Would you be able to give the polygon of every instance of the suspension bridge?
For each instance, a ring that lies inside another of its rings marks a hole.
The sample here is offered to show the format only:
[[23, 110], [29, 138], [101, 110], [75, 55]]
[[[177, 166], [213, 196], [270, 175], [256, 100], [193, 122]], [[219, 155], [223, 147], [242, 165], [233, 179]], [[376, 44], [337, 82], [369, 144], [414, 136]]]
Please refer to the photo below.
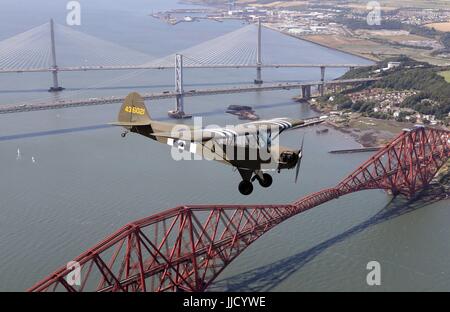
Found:
[[[420, 191], [427, 187], [440, 169], [450, 159], [450, 131], [423, 127], [417, 127], [413, 129], [407, 129], [334, 187], [320, 191], [285, 205], [242, 205], [238, 206], [224, 205], [181, 206], [128, 224], [75, 259], [76, 265], [64, 266], [31, 288], [30, 292], [64, 291], [75, 292], [90, 291], [107, 292], [186, 291], [197, 292], [207, 290], [225, 268], [249, 246], [259, 238], [284, 221], [327, 202], [348, 194], [365, 190], [380, 189], [390, 191], [394, 195], [413, 197]], [[78, 276], [80, 281], [79, 285], [73, 285], [73, 276]]]
[[[207, 95], [246, 92], [280, 90], [302, 88], [302, 94], [307, 99], [311, 94], [311, 87], [316, 85], [322, 96], [326, 86], [331, 83], [325, 80], [326, 68], [353, 68], [366, 66], [361, 64], [319, 64], [281, 63], [271, 62], [270, 56], [264, 57], [262, 39], [262, 25], [249, 25], [232, 32], [162, 58], [155, 58], [143, 53], [76, 31], [69, 27], [55, 23], [52, 21], [0, 42], [0, 74], [25, 73], [51, 73], [53, 84], [48, 91], [59, 92], [64, 90], [59, 81], [59, 72], [94, 71], [118, 71], [125, 70], [135, 72], [153, 70], [175, 70], [175, 90], [169, 93], [148, 95], [148, 98], [176, 98], [176, 108], [174, 116], [184, 117], [184, 96]], [[188, 93], [184, 91], [184, 69], [256, 69], [255, 84], [262, 87], [246, 86], [209, 90], [202, 90]], [[266, 68], [320, 68], [320, 81], [308, 83], [300, 83], [264, 84], [261, 71]], [[102, 97], [96, 99], [73, 101], [73, 99], [61, 100], [34, 104], [9, 106], [1, 109], [0, 113], [5, 113], [101, 104], [110, 103], [111, 97]], [[351, 84], [359, 82], [354, 80], [347, 83]], [[128, 73], [125, 78], [134, 75]], [[369, 81], [362, 78], [361, 82]], [[108, 80], [102, 84], [108, 85]], [[345, 80], [340, 84], [347, 84]]]
[[[210, 95], [231, 94], [254, 92], [261, 92], [283, 90], [291, 90], [300, 89], [304, 99], [308, 99], [311, 95], [311, 87], [320, 84], [320, 81], [310, 81], [312, 82], [290, 83], [282, 83], [258, 85], [251, 85], [228, 88], [202, 89], [189, 91], [183, 93], [183, 97], [206, 96]], [[119, 103], [123, 103], [126, 96], [109, 96], [111, 97], [82, 99], [78, 100], [59, 100], [55, 103], [38, 103], [34, 104], [6, 105], [0, 106], [0, 114], [4, 114], [57, 109], [90, 106]], [[351, 85], [379, 80], [379, 78], [369, 78], [365, 79], [350, 79], [329, 81], [325, 83], [326, 86]], [[155, 100], [176, 98], [179, 97], [179, 92], [168, 92], [150, 93], [143, 93], [142, 96], [145, 100]], [[181, 112], [179, 109], [177, 112]]]

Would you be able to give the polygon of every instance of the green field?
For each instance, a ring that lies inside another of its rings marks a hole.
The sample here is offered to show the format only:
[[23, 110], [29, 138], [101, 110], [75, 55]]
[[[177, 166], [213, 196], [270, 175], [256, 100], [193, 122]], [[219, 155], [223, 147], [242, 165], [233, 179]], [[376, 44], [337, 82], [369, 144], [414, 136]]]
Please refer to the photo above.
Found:
[[[400, 8], [404, 7], [421, 8], [447, 9], [449, 5], [450, 0], [379, 0], [382, 7], [384, 6]], [[361, 3], [365, 4], [369, 1], [363, 0], [354, 0], [352, 1], [348, 1], [348, 3]]]
[[439, 75], [445, 78], [445, 79], [449, 84], [450, 82], [450, 71], [443, 71], [445, 72], [440, 72]]

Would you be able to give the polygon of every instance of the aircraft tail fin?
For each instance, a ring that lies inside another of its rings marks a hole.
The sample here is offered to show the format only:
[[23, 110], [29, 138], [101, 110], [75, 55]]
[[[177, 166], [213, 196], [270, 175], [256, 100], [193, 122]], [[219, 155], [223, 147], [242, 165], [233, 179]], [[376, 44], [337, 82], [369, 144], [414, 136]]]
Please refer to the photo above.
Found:
[[150, 125], [152, 121], [148, 111], [145, 105], [144, 100], [141, 95], [136, 92], [133, 92], [128, 95], [120, 109], [118, 117], [118, 122], [113, 124], [120, 126], [126, 127], [141, 126]]

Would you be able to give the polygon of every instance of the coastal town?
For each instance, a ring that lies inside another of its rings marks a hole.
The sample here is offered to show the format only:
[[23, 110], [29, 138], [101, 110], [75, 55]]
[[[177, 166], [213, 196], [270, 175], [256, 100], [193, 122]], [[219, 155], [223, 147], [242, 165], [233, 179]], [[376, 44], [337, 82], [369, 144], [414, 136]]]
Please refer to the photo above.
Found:
[[[409, 78], [414, 77], [411, 72], [420, 69], [412, 69], [402, 65], [398, 68], [394, 67], [383, 73], [384, 77], [379, 81], [371, 85], [336, 91], [331, 89], [323, 96], [317, 96], [309, 101], [311, 106], [320, 112], [329, 116], [332, 120], [333, 125], [337, 127], [366, 128], [390, 128], [397, 131], [412, 125], [426, 125], [444, 127], [450, 125], [450, 107], [446, 95], [450, 88], [450, 84], [442, 78], [442, 84], [443, 88], [433, 92], [428, 92], [425, 84], [415, 83], [413, 78], [410, 82]], [[424, 74], [423, 79], [427, 80], [434, 77], [441, 79], [438, 67], [433, 67]], [[395, 80], [396, 75], [404, 75], [404, 82], [407, 88], [392, 86], [390, 81]]]
[[[449, 42], [441, 39], [440, 34], [450, 30], [450, 8], [437, 6], [431, 9], [421, 9], [416, 7], [384, 5], [379, 8], [373, 8], [357, 1], [340, 2], [332, 1], [265, 1], [261, 3], [254, 1], [223, 1], [189, 0], [190, 4], [208, 5], [208, 8], [194, 9], [178, 9], [165, 12], [153, 12], [151, 15], [173, 25], [185, 22], [194, 22], [206, 19], [221, 22], [228, 20], [240, 20], [246, 23], [253, 23], [257, 20], [261, 20], [266, 27], [309, 41], [377, 61], [381, 60], [388, 56], [403, 54], [424, 61], [439, 65], [450, 63]], [[379, 14], [383, 24], [376, 19], [370, 20], [372, 13]]]

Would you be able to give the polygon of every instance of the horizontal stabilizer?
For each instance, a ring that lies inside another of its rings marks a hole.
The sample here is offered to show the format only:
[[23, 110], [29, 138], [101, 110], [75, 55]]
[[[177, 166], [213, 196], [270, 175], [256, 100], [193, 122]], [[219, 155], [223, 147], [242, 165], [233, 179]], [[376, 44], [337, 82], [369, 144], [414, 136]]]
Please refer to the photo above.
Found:
[[204, 133], [206, 132], [198, 131], [190, 131], [187, 135], [183, 135], [181, 132], [179, 135], [175, 135], [172, 133], [152, 133], [151, 135], [156, 137], [163, 138], [171, 139], [188, 141], [193, 142], [206, 142], [211, 140], [215, 138], [217, 136], [213, 135]]
[[125, 127], [142, 126], [146, 126], [151, 124], [151, 122], [143, 121], [137, 121], [133, 122], [115, 122], [109, 123], [109, 125]]

